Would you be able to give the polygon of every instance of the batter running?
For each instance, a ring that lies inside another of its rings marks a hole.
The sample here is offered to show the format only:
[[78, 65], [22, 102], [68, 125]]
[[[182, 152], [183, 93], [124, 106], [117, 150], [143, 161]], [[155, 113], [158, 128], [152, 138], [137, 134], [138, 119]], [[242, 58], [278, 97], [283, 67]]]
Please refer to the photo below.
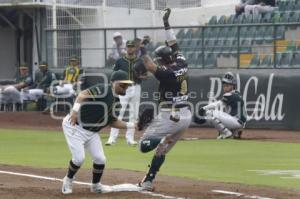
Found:
[[159, 88], [160, 96], [159, 113], [145, 131], [139, 143], [139, 145], [141, 152], [145, 153], [155, 149], [155, 152], [151, 162], [149, 170], [145, 177], [139, 184], [140, 187], [145, 190], [152, 191], [154, 187], [152, 183], [157, 173], [164, 162], [166, 154], [175, 144], [189, 126], [191, 121], [191, 112], [189, 108], [188, 97], [187, 74], [187, 64], [184, 57], [179, 51], [175, 35], [169, 24], [168, 20], [171, 10], [166, 8], [166, 12], [163, 18], [166, 35], [166, 38], [168, 46], [160, 46], [155, 51], [155, 55], [156, 57], [154, 61], [148, 55], [144, 55], [142, 58], [146, 68], [149, 72], [153, 73], [156, 78], [160, 83]]

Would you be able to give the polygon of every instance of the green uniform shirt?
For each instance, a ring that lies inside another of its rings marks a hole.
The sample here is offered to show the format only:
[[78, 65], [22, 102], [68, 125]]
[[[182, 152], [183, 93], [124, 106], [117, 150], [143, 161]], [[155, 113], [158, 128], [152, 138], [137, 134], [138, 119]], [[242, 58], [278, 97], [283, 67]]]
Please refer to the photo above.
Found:
[[234, 90], [230, 92], [224, 94], [222, 100], [227, 106], [229, 112], [227, 112], [231, 115], [236, 117], [244, 123], [245, 122], [246, 122], [245, 112], [244, 101], [239, 91]]
[[114, 71], [121, 70], [122, 70], [128, 73], [128, 75], [129, 79], [133, 81], [138, 84], [141, 84], [142, 80], [137, 77], [134, 71], [134, 64], [140, 60], [140, 58], [129, 59], [126, 57], [121, 57], [123, 58], [119, 58], [116, 62], [113, 69]]
[[[82, 104], [79, 115], [78, 123], [85, 129], [89, 131], [96, 132], [98, 132], [103, 128], [112, 122], [117, 120], [117, 118], [113, 116], [112, 109], [116, 99], [113, 95], [111, 86], [109, 85], [110, 86], [103, 84], [96, 84], [96, 85], [88, 89], [89, 94], [90, 93], [91, 97], [86, 99]], [[102, 94], [106, 92], [107, 93], [104, 97]]]
[[45, 72], [43, 72], [39, 70], [36, 73], [35, 78], [36, 76], [35, 81], [35, 83], [37, 88], [45, 90], [50, 87], [52, 81], [56, 79], [55, 74], [48, 70]]
[[33, 80], [31, 76], [29, 75], [25, 75], [27, 76], [20, 76], [16, 78], [16, 83], [24, 83], [28, 86], [31, 86], [33, 82]]

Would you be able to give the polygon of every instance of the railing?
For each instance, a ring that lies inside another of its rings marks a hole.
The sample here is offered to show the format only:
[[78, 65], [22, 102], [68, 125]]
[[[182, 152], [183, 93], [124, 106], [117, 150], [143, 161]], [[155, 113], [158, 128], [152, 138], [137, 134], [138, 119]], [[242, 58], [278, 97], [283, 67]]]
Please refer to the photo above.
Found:
[[[292, 68], [300, 68], [300, 36], [299, 31], [300, 23], [279, 23], [273, 24], [270, 23], [266, 24], [252, 24], [238, 25], [240, 24], [226, 25], [200, 26], [173, 27], [177, 35], [177, 41], [185, 56], [191, 68]], [[164, 45], [164, 29], [160, 27], [153, 28], [117, 28], [103, 29], [99, 28], [81, 29], [63, 29], [57, 30], [51, 29], [47, 29], [48, 63], [58, 63], [54, 67], [63, 67], [68, 61], [68, 57], [76, 53], [81, 59], [81, 63], [83, 67], [108, 67], [107, 58], [113, 42], [112, 37], [113, 33], [117, 31], [121, 32], [126, 39], [141, 38], [145, 35], [149, 35], [153, 39], [148, 49], [150, 53], [159, 45]], [[54, 41], [54, 32], [58, 41]], [[289, 46], [291, 42], [294, 46]], [[54, 43], [57, 47], [53, 48]]]

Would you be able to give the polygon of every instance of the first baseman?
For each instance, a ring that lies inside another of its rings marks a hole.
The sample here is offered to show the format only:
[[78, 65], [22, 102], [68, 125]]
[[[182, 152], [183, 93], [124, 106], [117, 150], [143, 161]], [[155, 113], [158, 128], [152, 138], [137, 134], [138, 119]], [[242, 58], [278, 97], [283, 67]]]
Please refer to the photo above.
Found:
[[121, 95], [125, 95], [127, 89], [133, 82], [128, 79], [128, 75], [125, 71], [119, 70], [112, 73], [111, 78], [111, 85], [103, 84], [98, 84], [79, 93], [79, 94], [70, 113], [64, 119], [62, 124], [64, 133], [67, 143], [72, 155], [72, 159], [70, 160], [67, 175], [63, 178], [62, 193], [64, 194], [68, 194], [72, 193], [72, 184], [74, 176], [84, 161], [85, 157], [85, 149], [91, 154], [93, 162], [92, 180], [91, 191], [98, 193], [105, 192], [108, 188], [100, 183], [100, 180], [102, 176], [105, 165], [105, 160], [106, 160], [103, 149], [98, 132], [103, 128], [109, 124], [114, 127], [124, 129], [135, 129], [135, 124], [130, 122], [126, 123], [117, 119], [113, 113], [113, 109], [115, 101], [115, 96]]

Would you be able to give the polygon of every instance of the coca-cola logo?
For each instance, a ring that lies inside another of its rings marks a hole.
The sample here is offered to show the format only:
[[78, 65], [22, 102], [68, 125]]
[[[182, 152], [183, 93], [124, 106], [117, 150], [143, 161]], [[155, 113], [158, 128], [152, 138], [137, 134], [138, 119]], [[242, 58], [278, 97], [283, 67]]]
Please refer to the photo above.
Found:
[[[268, 84], [266, 85], [260, 82], [258, 77], [255, 76], [251, 76], [242, 87], [241, 82], [240, 75], [238, 74], [236, 75], [237, 83], [237, 90], [241, 92], [245, 105], [247, 120], [261, 120], [263, 119], [267, 121], [276, 121], [274, 120], [280, 121], [284, 119], [285, 115], [283, 108], [284, 94], [282, 93], [276, 93], [274, 97], [274, 93], [273, 83], [275, 74], [271, 73], [268, 78]], [[210, 77], [209, 103], [221, 98], [222, 92], [222, 83], [220, 77]]]

